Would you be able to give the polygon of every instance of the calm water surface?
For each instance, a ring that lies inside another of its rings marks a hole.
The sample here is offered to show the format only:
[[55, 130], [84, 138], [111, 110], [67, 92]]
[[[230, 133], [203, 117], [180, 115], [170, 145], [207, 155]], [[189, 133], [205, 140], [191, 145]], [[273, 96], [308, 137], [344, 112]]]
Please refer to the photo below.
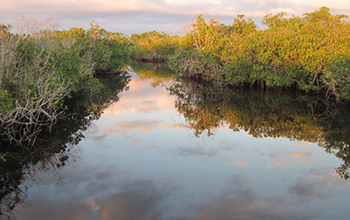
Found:
[[[128, 90], [119, 94], [119, 100], [109, 105], [98, 120], [94, 120], [84, 133], [85, 138], [70, 149], [70, 156], [64, 166], [57, 169], [37, 169], [33, 178], [22, 183], [26, 195], [24, 200], [17, 204], [11, 214], [18, 219], [91, 219], [95, 220], [130, 219], [291, 219], [349, 219], [350, 183], [335, 170], [345, 162], [341, 158], [326, 152], [324, 145], [330, 144], [324, 127], [303, 110], [298, 111], [294, 103], [288, 108], [277, 108], [273, 111], [261, 112], [245, 106], [253, 106], [257, 109], [278, 101], [277, 97], [267, 98], [259, 103], [254, 96], [230, 98], [223, 97], [217, 102], [206, 103], [200, 94], [192, 95], [185, 94], [192, 89], [191, 85], [176, 83], [169, 77], [161, 78], [150, 71], [129, 72], [132, 76]], [[279, 103], [274, 105], [287, 106]], [[289, 125], [292, 120], [295, 125]]]

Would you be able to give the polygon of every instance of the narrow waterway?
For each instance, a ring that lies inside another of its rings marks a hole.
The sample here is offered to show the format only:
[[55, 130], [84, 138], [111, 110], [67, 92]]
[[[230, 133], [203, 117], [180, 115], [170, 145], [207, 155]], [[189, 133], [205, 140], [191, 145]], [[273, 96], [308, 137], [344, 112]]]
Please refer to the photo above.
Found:
[[[92, 121], [83, 133], [85, 137], [77, 144], [69, 148], [69, 157], [62, 166], [54, 169], [40, 169], [40, 163], [33, 167], [31, 178], [23, 181], [20, 187], [25, 195], [7, 215], [21, 219], [31, 220], [38, 219], [89, 219], [98, 220], [133, 219], [285, 219], [295, 220], [300, 219], [349, 219], [350, 182], [345, 179], [340, 167], [347, 166], [345, 159], [334, 154], [338, 151], [333, 146], [342, 142], [343, 146], [349, 146], [343, 139], [337, 140], [337, 135], [330, 137], [324, 122], [311, 115], [309, 102], [299, 98], [249, 94], [245, 96], [234, 94], [204, 95], [191, 85], [176, 81], [170, 74], [161, 74], [151, 69], [130, 71], [131, 78], [127, 89], [119, 94], [119, 99], [111, 102], [98, 119]], [[206, 91], [212, 88], [201, 88]], [[3, 215], [0, 219], [7, 219]]]

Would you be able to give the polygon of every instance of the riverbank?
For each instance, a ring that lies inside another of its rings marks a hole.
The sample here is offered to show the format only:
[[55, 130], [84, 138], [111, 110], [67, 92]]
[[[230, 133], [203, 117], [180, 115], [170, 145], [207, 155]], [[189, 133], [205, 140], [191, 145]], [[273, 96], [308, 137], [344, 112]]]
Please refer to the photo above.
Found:
[[256, 24], [250, 19], [246, 19], [243, 14], [238, 16], [232, 25], [226, 25], [214, 20], [207, 21], [200, 15], [189, 32], [181, 41], [181, 48], [169, 60], [170, 67], [185, 77], [200, 79], [220, 85], [225, 85], [249, 87], [292, 89], [298, 89], [310, 93], [321, 93], [327, 98], [334, 98], [338, 100], [348, 100], [350, 96], [350, 25], [347, 15], [332, 15], [327, 7], [323, 7], [318, 10], [310, 13], [305, 13], [302, 17], [296, 16], [288, 16], [283, 12], [275, 15], [267, 14], [262, 22], [268, 28], [264, 29], [258, 29]]
[[92, 23], [90, 29], [86, 31], [79, 28], [73, 28], [67, 31], [43, 30], [33, 30], [20, 34], [11, 32], [11, 26], [1, 26], [0, 33], [0, 49], [1, 53], [0, 60], [0, 137], [5, 140], [18, 145], [33, 145], [36, 139], [36, 135], [44, 128], [49, 128], [59, 120], [66, 110], [65, 101], [73, 97], [75, 93], [81, 90], [87, 90], [91, 92], [97, 92], [104, 89], [103, 86], [95, 76], [101, 73], [111, 73], [118, 74], [128, 58], [128, 51], [123, 43], [117, 39], [117, 35], [108, 36], [98, 25]]

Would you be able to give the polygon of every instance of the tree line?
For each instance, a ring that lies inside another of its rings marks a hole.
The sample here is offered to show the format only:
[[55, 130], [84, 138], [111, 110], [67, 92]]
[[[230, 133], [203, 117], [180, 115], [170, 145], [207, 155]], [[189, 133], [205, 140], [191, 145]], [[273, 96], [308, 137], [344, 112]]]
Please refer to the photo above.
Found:
[[350, 23], [346, 21], [347, 15], [332, 15], [325, 6], [316, 11], [304, 14], [302, 17], [296, 16], [287, 17], [287, 13], [280, 13], [276, 15], [267, 14], [261, 22], [268, 27], [264, 29], [258, 29], [256, 24], [250, 19], [245, 19], [244, 15], [238, 15], [232, 25], [225, 25], [213, 20], [207, 21], [200, 15], [192, 26], [192, 30], [180, 40], [180, 49], [169, 60], [169, 66], [186, 77], [199, 78], [221, 85], [242, 86], [254, 86], [264, 88], [299, 89], [309, 93], [324, 93], [326, 98], [350, 99]]
[[132, 35], [130, 39], [139, 60], [164, 60], [175, 72], [184, 77], [199, 79], [224, 86], [237, 86], [288, 89], [296, 89], [311, 93], [322, 93], [327, 98], [333, 98], [339, 100], [350, 100], [350, 24], [347, 15], [332, 15], [328, 7], [321, 7], [320, 9], [310, 13], [306, 13], [302, 16], [288, 16], [284, 11], [275, 15], [267, 14], [261, 22], [267, 27], [260, 30], [253, 20], [238, 14], [231, 25], [226, 25], [212, 19], [206, 21], [200, 14], [185, 36], [170, 36], [164, 33], [150, 32], [139, 35]]
[[185, 36], [169, 35], [163, 32], [152, 31], [140, 34], [128, 35], [106, 31], [95, 22], [91, 23], [90, 29], [74, 28], [62, 31], [46, 28], [27, 30], [21, 34], [12, 31], [10, 25], [0, 25], [0, 136], [10, 141], [21, 143], [27, 140], [35, 140], [35, 134], [40, 132], [42, 126], [49, 126], [55, 123], [66, 110], [64, 102], [80, 90], [85, 89], [95, 92], [104, 88], [95, 76], [104, 73], [119, 74], [131, 60], [165, 63], [180, 76], [212, 83], [218, 86], [258, 87], [265, 90], [271, 88], [301, 90], [307, 93], [321, 93], [327, 98], [341, 101], [350, 99], [350, 24], [346, 15], [332, 15], [328, 7], [323, 7], [318, 10], [299, 16], [288, 16], [283, 12], [275, 15], [267, 14], [262, 21], [266, 28], [260, 29], [251, 19], [239, 14], [228, 26], [212, 19], [208, 21], [200, 14]]

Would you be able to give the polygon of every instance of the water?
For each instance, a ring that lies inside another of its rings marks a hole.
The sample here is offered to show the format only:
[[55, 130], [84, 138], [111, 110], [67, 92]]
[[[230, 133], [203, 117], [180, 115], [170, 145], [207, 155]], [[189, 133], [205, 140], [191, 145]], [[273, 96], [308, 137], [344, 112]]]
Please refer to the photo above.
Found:
[[[18, 168], [16, 172], [24, 172], [18, 187], [20, 201], [15, 202], [14, 210], [5, 214], [21, 219], [200, 219], [349, 219], [348, 209], [350, 184], [346, 177], [348, 142], [347, 115], [339, 110], [330, 110], [311, 98], [282, 95], [253, 93], [245, 91], [228, 92], [209, 87], [183, 82], [175, 82], [171, 75], [162, 75], [151, 69], [136, 69], [131, 75], [128, 89], [113, 91], [119, 95], [98, 106], [99, 111], [85, 115], [83, 119], [89, 118], [72, 129], [73, 135], [77, 140], [64, 142], [66, 148], [51, 153], [45, 161], [27, 162], [28, 168]], [[81, 132], [86, 138], [80, 138]]]

